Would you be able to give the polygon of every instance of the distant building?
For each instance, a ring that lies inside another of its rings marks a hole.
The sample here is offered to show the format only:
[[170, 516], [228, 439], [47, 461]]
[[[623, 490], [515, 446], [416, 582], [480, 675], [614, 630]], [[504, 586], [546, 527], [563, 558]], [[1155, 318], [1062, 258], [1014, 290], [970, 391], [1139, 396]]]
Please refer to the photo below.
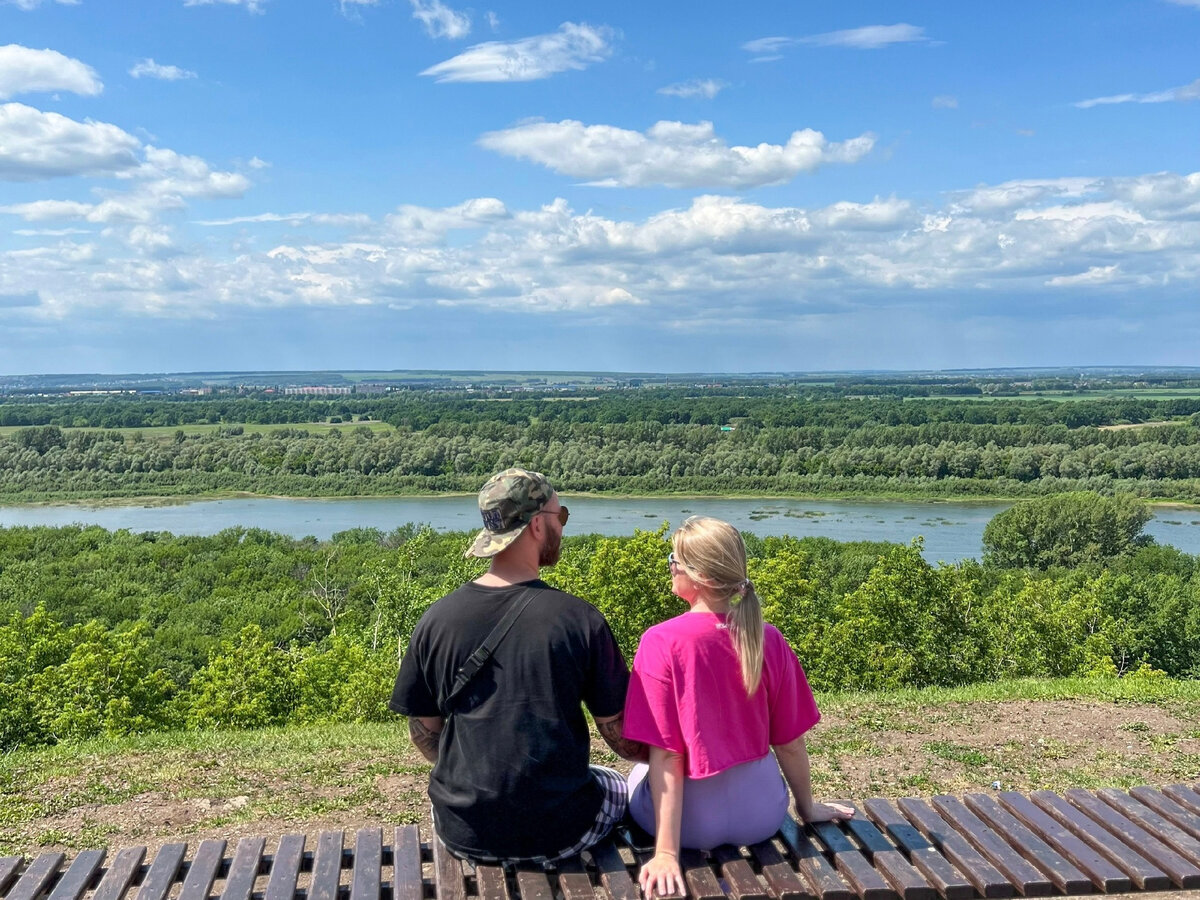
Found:
[[348, 386], [302, 386], [300, 387], [285, 387], [284, 390], [285, 395], [315, 395], [319, 396], [340, 395], [347, 395], [351, 394], [353, 389]]

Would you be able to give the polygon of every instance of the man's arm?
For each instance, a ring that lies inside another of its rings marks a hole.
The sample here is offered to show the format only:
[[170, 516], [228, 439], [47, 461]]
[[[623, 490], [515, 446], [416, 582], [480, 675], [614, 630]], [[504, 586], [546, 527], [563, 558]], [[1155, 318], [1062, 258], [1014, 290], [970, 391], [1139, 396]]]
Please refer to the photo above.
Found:
[[441, 717], [424, 717], [410, 716], [408, 720], [409, 734], [413, 744], [419, 751], [425, 759], [432, 763], [437, 763], [438, 755], [440, 736], [446, 721]]
[[602, 737], [612, 750], [619, 756], [627, 760], [635, 762], [647, 762], [649, 758], [649, 750], [647, 745], [641, 742], [626, 739], [623, 735], [623, 724], [624, 716], [623, 712], [613, 716], [595, 718], [596, 725]]

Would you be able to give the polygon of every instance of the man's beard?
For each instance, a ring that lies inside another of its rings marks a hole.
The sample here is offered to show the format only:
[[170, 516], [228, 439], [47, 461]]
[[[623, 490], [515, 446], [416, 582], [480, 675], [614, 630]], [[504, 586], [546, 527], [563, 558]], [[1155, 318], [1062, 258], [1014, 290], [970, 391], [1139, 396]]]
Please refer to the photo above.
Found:
[[538, 567], [554, 566], [559, 560], [561, 547], [561, 535], [551, 528], [546, 530], [546, 535], [539, 549]]

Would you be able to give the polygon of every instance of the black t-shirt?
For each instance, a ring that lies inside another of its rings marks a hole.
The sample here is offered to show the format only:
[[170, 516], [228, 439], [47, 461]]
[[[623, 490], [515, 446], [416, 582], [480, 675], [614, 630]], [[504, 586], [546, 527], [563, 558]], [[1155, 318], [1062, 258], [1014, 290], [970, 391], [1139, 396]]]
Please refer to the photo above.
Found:
[[[417, 625], [401, 664], [389, 707], [404, 716], [447, 717], [429, 787], [437, 832], [448, 846], [464, 855], [509, 858], [551, 856], [572, 846], [594, 823], [603, 794], [588, 773], [590, 735], [580, 701], [598, 718], [622, 712], [628, 680], [627, 667], [605, 618], [588, 603], [538, 580], [508, 587], [484, 587], [471, 582], [431, 605]], [[529, 586], [537, 590], [533, 599], [495, 650], [493, 658], [455, 701], [453, 715], [443, 706], [458, 670]]]

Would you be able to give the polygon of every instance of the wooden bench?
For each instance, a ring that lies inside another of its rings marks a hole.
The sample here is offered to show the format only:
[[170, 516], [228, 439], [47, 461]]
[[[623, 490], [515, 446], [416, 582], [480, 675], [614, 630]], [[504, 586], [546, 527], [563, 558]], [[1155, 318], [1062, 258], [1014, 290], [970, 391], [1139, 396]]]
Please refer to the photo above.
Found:
[[[1200, 888], [1200, 794], [1194, 786], [1176, 785], [1160, 789], [1037, 791], [1029, 795], [1010, 792], [864, 801], [852, 822], [804, 827], [789, 819], [774, 839], [746, 848], [723, 846], [709, 853], [686, 851], [681, 859], [690, 895], [697, 900], [945, 900]], [[268, 854], [265, 837], [241, 838], [231, 856], [224, 840], [202, 840], [189, 856], [184, 843], [164, 844], [149, 862], [145, 848], [80, 851], [67, 866], [64, 853], [45, 853], [29, 861], [19, 857], [0, 858], [0, 900], [302, 900], [635, 900], [637, 868], [652, 853], [647, 843], [626, 831], [548, 873], [537, 867], [504, 868], [462, 863], [430, 834], [423, 840], [416, 826], [400, 826], [385, 838], [382, 828], [361, 828], [347, 847], [343, 831], [322, 832], [312, 844], [303, 834], [284, 835]]]

